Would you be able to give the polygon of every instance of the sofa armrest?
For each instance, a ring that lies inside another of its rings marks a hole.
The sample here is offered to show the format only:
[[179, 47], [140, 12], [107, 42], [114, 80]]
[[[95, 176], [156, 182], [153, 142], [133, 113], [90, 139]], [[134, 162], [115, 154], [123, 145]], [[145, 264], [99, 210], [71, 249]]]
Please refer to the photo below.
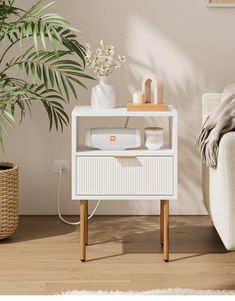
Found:
[[[225, 246], [229, 250], [235, 250], [235, 155], [234, 157], [235, 149], [235, 132], [228, 132], [220, 139], [217, 169], [208, 168], [204, 163], [202, 169], [202, 179], [203, 197], [205, 205], [212, 219], [213, 223]], [[217, 93], [208, 93], [203, 95], [202, 102], [202, 121], [208, 116], [221, 101], [221, 94]]]
[[213, 216], [213, 221], [215, 226], [217, 230], [223, 238], [224, 243], [227, 249], [235, 249], [235, 155], [234, 157], [235, 149], [235, 131], [224, 134], [220, 141], [218, 157], [217, 169], [209, 169], [209, 184], [210, 204], [210, 208], [211, 216]]

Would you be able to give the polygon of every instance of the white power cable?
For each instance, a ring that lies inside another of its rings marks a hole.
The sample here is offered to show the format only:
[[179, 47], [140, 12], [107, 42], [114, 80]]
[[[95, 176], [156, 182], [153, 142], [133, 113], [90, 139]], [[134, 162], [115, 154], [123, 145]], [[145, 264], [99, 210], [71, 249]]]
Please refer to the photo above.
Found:
[[[69, 225], [79, 225], [80, 223], [80, 221], [76, 222], [70, 222], [64, 219], [62, 215], [61, 216], [60, 203], [60, 197], [61, 183], [62, 173], [64, 169], [65, 168], [61, 167], [60, 166], [58, 179], [57, 196], [57, 209], [59, 217], [63, 222]], [[101, 201], [102, 200], [99, 200], [96, 205], [94, 209], [90, 215], [88, 216], [88, 220], [92, 218], [96, 211]]]

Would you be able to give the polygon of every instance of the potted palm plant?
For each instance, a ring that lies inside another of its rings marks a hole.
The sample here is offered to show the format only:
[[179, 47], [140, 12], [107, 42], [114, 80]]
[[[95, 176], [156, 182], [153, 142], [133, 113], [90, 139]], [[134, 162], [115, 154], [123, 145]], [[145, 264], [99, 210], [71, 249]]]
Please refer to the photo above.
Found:
[[[0, 142], [2, 150], [4, 138], [7, 134], [9, 127], [13, 127], [15, 123], [15, 111], [20, 110], [21, 121], [25, 114], [31, 112], [31, 105], [35, 102], [41, 103], [48, 117], [50, 130], [54, 127], [58, 130], [63, 130], [63, 127], [68, 125], [69, 119], [64, 109], [64, 104], [68, 103], [73, 95], [77, 99], [77, 95], [75, 85], [85, 86], [81, 80], [83, 78], [91, 79], [91, 77], [85, 74], [85, 48], [77, 40], [76, 32], [79, 31], [72, 27], [66, 19], [57, 14], [50, 12], [56, 4], [55, 1], [48, 3], [39, 1], [30, 8], [26, 10], [17, 6], [14, 0], [0, 0], [0, 46], [3, 50], [0, 55]], [[18, 167], [15, 163], [0, 162], [0, 239], [8, 237], [15, 231], [18, 221]], [[11, 56], [13, 48], [17, 49], [18, 56]], [[23, 52], [24, 47], [22, 47], [27, 39], [27, 50]], [[26, 76], [29, 80], [24, 80]], [[15, 69], [16, 72], [11, 72]], [[17, 76], [21, 74], [24, 76]]]

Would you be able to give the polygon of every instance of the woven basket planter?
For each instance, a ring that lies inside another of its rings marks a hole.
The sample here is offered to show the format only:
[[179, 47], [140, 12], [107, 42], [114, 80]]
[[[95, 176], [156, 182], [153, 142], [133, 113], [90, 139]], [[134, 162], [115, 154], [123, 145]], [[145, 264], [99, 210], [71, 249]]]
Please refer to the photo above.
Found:
[[12, 235], [16, 229], [18, 224], [18, 166], [13, 163], [4, 162], [0, 162], [0, 239], [4, 239]]

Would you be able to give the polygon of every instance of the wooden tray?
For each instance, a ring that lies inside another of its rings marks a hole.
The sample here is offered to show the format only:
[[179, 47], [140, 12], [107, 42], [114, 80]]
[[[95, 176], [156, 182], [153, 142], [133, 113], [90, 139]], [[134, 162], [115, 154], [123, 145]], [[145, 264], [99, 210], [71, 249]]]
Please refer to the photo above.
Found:
[[168, 104], [163, 104], [149, 103], [139, 104], [127, 103], [127, 111], [168, 111]]

